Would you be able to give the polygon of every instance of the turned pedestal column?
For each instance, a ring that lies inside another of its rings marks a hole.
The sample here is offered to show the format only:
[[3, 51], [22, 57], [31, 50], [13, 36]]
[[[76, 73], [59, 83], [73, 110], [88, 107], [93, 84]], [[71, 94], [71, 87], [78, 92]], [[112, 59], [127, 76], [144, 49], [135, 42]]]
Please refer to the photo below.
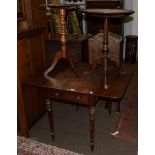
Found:
[[61, 5], [50, 4], [46, 4], [48, 5], [41, 5], [44, 7], [49, 7], [54, 9], [58, 9], [59, 11], [60, 21], [60, 25], [61, 31], [60, 35], [61, 49], [57, 51], [55, 56], [50, 67], [44, 72], [44, 75], [47, 76], [49, 72], [51, 72], [55, 67], [60, 59], [66, 59], [68, 62], [70, 66], [76, 77], [78, 77], [78, 75], [76, 71], [71, 58], [70, 53], [66, 46], [67, 40], [67, 36], [66, 19], [66, 13], [68, 9], [72, 9], [76, 7], [77, 6], [71, 5], [65, 5], [59, 4]]

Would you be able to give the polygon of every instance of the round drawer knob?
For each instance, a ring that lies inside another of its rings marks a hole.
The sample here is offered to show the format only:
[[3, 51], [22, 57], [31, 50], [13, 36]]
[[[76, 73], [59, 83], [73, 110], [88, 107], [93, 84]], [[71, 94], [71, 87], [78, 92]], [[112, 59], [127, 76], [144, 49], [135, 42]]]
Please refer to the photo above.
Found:
[[80, 96], [77, 96], [76, 99], [79, 100], [81, 99]]
[[117, 6], [118, 10], [120, 7], [121, 6]]
[[55, 96], [58, 97], [59, 95], [59, 93], [55, 93]]

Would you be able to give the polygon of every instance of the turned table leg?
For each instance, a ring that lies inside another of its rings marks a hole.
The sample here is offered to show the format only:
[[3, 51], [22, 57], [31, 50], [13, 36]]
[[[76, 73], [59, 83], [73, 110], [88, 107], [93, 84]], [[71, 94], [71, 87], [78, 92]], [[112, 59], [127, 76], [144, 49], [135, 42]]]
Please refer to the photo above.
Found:
[[50, 129], [51, 136], [53, 140], [55, 139], [54, 132], [54, 127], [53, 120], [53, 116], [52, 105], [50, 101], [50, 99], [46, 99], [46, 105], [48, 113], [48, 117]]
[[105, 104], [105, 109], [107, 109], [109, 113], [110, 116], [111, 114], [112, 106], [112, 102], [110, 101], [106, 101]]
[[121, 101], [117, 102], [117, 111], [119, 114], [120, 110], [120, 102]]
[[90, 141], [91, 151], [95, 150], [94, 149], [94, 139], [95, 125], [95, 107], [89, 107], [90, 117]]

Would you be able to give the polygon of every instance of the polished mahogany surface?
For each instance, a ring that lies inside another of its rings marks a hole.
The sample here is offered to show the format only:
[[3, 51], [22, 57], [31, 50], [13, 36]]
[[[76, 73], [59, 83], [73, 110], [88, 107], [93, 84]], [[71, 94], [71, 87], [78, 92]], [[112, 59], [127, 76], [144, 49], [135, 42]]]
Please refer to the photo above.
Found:
[[97, 96], [114, 100], [120, 100], [125, 92], [132, 75], [132, 68], [127, 65], [122, 66], [121, 69], [116, 68], [112, 67], [109, 67], [107, 76], [108, 76], [109, 89], [105, 90], [104, 87], [104, 71], [102, 67], [98, 67], [95, 71], [94, 74], [90, 74], [90, 70], [91, 66], [88, 64], [75, 64], [77, 72], [79, 73], [79, 78], [76, 78], [69, 68], [69, 67], [65, 66], [63, 61], [62, 65], [61, 62], [58, 67], [52, 72], [48, 76], [44, 76], [44, 74], [26, 80], [25, 83], [29, 85], [37, 87], [54, 89], [59, 90], [71, 92], [75, 92], [83, 94], [92, 94], [95, 96]]
[[133, 14], [135, 12], [132, 10], [118, 9], [99, 9], [94, 8], [90, 9], [83, 9], [79, 10], [82, 11], [82, 12], [94, 15], [102, 15], [102, 17], [121, 17]]

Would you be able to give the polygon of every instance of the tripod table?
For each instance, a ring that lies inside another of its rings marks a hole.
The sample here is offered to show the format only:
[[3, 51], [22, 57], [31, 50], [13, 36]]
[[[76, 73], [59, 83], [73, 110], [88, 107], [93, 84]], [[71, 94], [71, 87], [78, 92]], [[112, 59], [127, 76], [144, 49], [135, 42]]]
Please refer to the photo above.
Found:
[[40, 6], [43, 7], [49, 7], [54, 9], [58, 9], [59, 10], [60, 20], [60, 25], [61, 31], [60, 35], [61, 49], [58, 51], [57, 52], [50, 67], [44, 72], [44, 75], [47, 76], [47, 74], [53, 70], [60, 59], [66, 59], [69, 63], [70, 66], [76, 77], [78, 77], [78, 75], [73, 64], [69, 51], [66, 46], [67, 40], [67, 36], [66, 19], [66, 14], [67, 10], [72, 9], [76, 9], [77, 7], [77, 5], [72, 5], [68, 4], [62, 5], [64, 4], [44, 4]]
[[133, 14], [135, 12], [131, 10], [117, 9], [81, 9], [81, 12], [83, 12], [87, 14], [95, 15], [96, 16], [101, 15], [99, 16], [104, 17], [104, 25], [103, 27], [104, 31], [103, 42], [103, 46], [102, 53], [103, 53], [102, 57], [96, 59], [93, 65], [92, 70], [91, 72], [93, 73], [95, 71], [97, 64], [104, 64], [104, 69], [105, 73], [104, 80], [104, 88], [107, 89], [108, 89], [107, 78], [108, 60], [108, 54], [109, 50], [108, 43], [109, 45], [108, 40], [108, 32], [109, 34], [108, 27], [108, 19], [111, 18], [118, 18]]

